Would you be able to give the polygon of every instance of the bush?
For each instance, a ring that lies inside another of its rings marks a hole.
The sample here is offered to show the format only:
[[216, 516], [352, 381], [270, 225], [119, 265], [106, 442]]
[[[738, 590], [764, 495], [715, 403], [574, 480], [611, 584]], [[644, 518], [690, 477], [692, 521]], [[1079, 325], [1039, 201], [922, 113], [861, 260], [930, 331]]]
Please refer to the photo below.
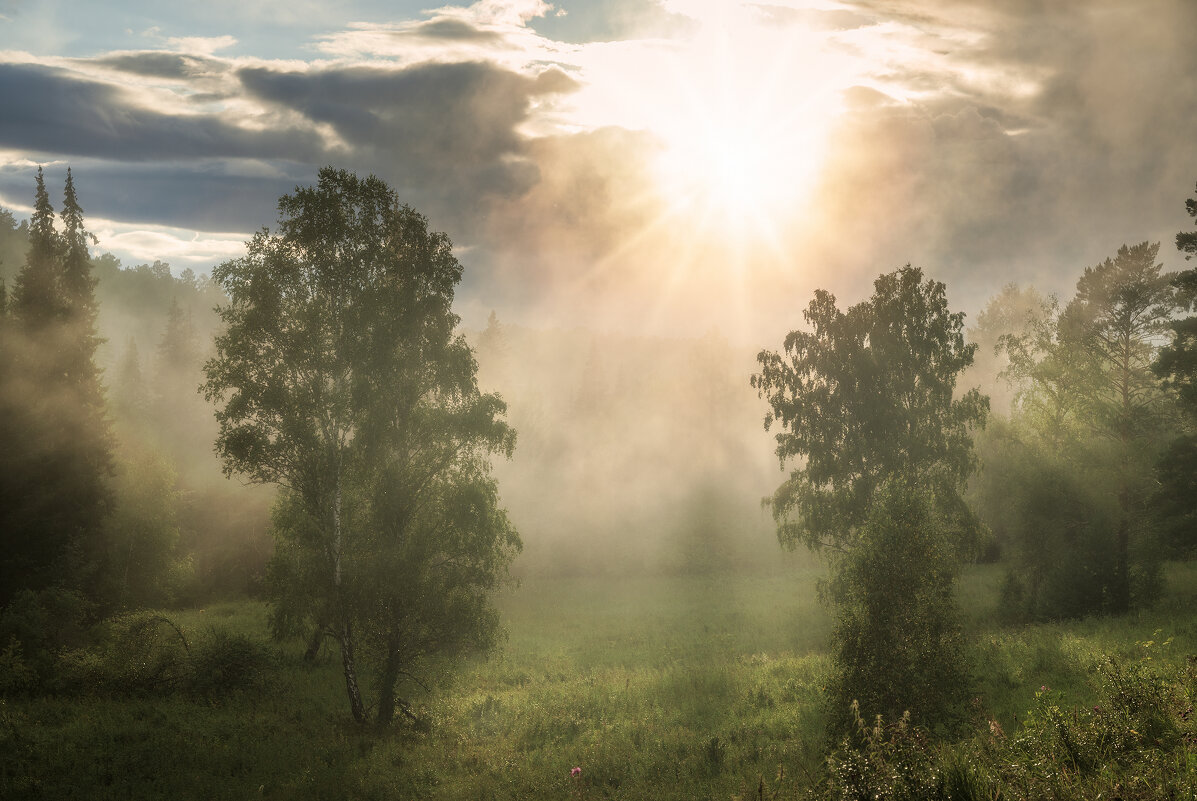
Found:
[[204, 639], [197, 642], [191, 653], [188, 689], [193, 694], [203, 696], [214, 696], [235, 691], [261, 689], [270, 671], [277, 663], [275, 652], [263, 643], [243, 635], [230, 633], [226, 630], [211, 628]]
[[921, 725], [938, 726], [960, 721], [970, 685], [969, 667], [954, 598], [954, 585], [957, 554], [953, 538], [942, 521], [930, 490], [908, 481], [892, 481], [878, 491], [877, 500], [852, 552], [844, 557], [829, 593], [838, 608], [833, 650], [835, 674], [830, 691], [832, 731], [850, 732], [856, 723], [842, 714], [855, 702], [867, 716], [880, 715], [895, 721], [908, 711]]
[[853, 728], [826, 760], [826, 773], [810, 792], [810, 798], [905, 800], [909, 799], [1077, 799], [1105, 798], [1140, 799], [1197, 798], [1197, 716], [1192, 712], [1197, 684], [1197, 662], [1159, 672], [1147, 663], [1126, 664], [1107, 657], [1094, 666], [1091, 683], [1098, 702], [1089, 709], [1067, 706], [1061, 693], [1042, 686], [1016, 734], [1008, 738], [995, 721], [963, 742], [936, 744], [924, 730], [912, 725], [907, 715], [888, 725], [879, 715], [871, 726], [862, 719], [858, 705], [852, 705]]
[[76, 694], [167, 693], [183, 688], [189, 669], [190, 645], [181, 629], [166, 617], [153, 613], [143, 612], [118, 616], [102, 623], [95, 629], [99, 644], [89, 648], [67, 650], [59, 657], [54, 686], [57, 691]]
[[16, 595], [0, 615], [0, 645], [3, 649], [3, 656], [0, 660], [0, 694], [35, 691], [51, 682], [56, 669], [58, 657], [65, 650], [85, 644], [89, 636], [84, 623], [89, 612], [88, 604], [79, 593], [58, 588], [35, 591], [26, 590]]
[[214, 697], [235, 691], [261, 689], [269, 672], [277, 662], [274, 653], [265, 643], [212, 627], [193, 643], [171, 619], [154, 613], [136, 613], [112, 619], [100, 627], [100, 646], [65, 651], [60, 656], [53, 689], [72, 694], [138, 694], [167, 695], [181, 693], [202, 697]]

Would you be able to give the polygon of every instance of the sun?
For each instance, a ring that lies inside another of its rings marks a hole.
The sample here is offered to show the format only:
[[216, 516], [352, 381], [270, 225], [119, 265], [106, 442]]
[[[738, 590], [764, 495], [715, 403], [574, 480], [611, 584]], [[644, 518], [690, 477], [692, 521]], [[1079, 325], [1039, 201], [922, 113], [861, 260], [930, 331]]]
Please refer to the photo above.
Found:
[[811, 202], [841, 103], [841, 91], [849, 80], [847, 64], [821, 46], [824, 40], [798, 27], [772, 31], [757, 24], [739, 25], [743, 18], [722, 17], [686, 46], [670, 52], [664, 85], [653, 86], [656, 102], [645, 118], [645, 127], [662, 143], [654, 177], [673, 216], [711, 237], [719, 236], [738, 244], [782, 239], [786, 227]]
[[823, 141], [815, 124], [804, 128], [774, 114], [754, 113], [735, 103], [726, 108], [716, 102], [701, 110], [687, 111], [657, 131], [663, 144], [654, 176], [673, 215], [689, 220], [695, 227], [737, 238], [776, 236], [785, 219], [795, 214], [808, 201], [822, 161]]
[[776, 276], [789, 277], [811, 268], [801, 263], [814, 233], [820, 233], [820, 205], [842, 153], [833, 137], [848, 112], [846, 90], [869, 79], [870, 59], [834, 31], [807, 26], [807, 16], [786, 13], [782, 6], [725, 0], [663, 0], [668, 7], [683, 13], [688, 23], [655, 38], [590, 45], [578, 52], [583, 86], [560, 111], [580, 131], [610, 126], [634, 132], [637, 145], [627, 151], [625, 163], [611, 165], [628, 197], [616, 240], [573, 278], [578, 288], [619, 285], [647, 302], [635, 312], [650, 325], [700, 309], [704, 319], [720, 319], [732, 331], [749, 331], [763, 288]]

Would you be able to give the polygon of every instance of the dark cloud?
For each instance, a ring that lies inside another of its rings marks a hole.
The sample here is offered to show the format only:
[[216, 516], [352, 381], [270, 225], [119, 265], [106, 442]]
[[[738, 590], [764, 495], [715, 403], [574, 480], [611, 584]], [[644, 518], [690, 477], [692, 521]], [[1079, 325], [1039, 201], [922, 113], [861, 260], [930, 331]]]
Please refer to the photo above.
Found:
[[96, 59], [94, 63], [120, 71], [150, 77], [185, 79], [199, 75], [223, 72], [226, 66], [218, 60], [197, 56], [168, 52], [145, 51], [116, 54]]
[[[299, 183], [307, 183], [320, 165], [331, 163], [384, 177], [410, 202], [462, 241], [474, 240], [494, 199], [523, 195], [541, 179], [535, 156], [517, 128], [527, 120], [532, 102], [548, 95], [571, 91], [578, 85], [557, 68], [529, 77], [485, 62], [381, 68], [334, 68], [300, 73], [249, 67], [236, 73], [247, 95], [331, 127], [349, 148], [327, 145], [312, 126], [243, 130], [214, 114], [172, 115], [138, 107], [123, 90], [61, 70], [37, 66], [0, 64], [0, 99], [6, 111], [0, 123], [0, 146], [88, 161], [97, 189], [88, 212], [129, 222], [154, 222], [210, 230], [245, 230], [271, 222], [276, 199]], [[107, 66], [169, 78], [224, 62], [163, 53], [121, 54], [102, 60]], [[2, 191], [23, 198], [28, 187], [6, 174], [0, 177]], [[266, 178], [255, 165], [237, 166], [240, 158], [273, 165]]]
[[517, 129], [528, 118], [531, 102], [537, 97], [571, 90], [577, 85], [560, 70], [547, 70], [534, 79], [484, 62], [420, 65], [402, 69], [368, 68], [335, 68], [306, 72], [284, 72], [261, 68], [243, 68], [238, 74], [247, 92], [256, 98], [298, 112], [314, 122], [329, 124], [354, 150], [348, 158], [388, 179], [406, 196], [429, 208], [431, 214], [461, 223], [484, 212], [490, 196], [518, 196], [532, 187], [541, 175], [527, 152], [527, 142]]
[[[138, 224], [159, 224], [193, 230], [247, 232], [275, 222], [277, 199], [298, 185], [311, 183], [315, 171], [304, 165], [278, 163], [274, 170], [259, 175], [249, 174], [244, 165], [236, 162], [126, 163], [120, 164], [102, 160], [82, 159], [71, 162], [87, 216]], [[27, 203], [31, 203], [34, 183], [29, 169], [0, 169], [0, 195]]]
[[499, 34], [472, 26], [466, 21], [449, 17], [440, 17], [418, 24], [412, 28], [409, 35], [413, 35], [433, 39], [477, 42], [481, 41], [490, 42], [498, 41], [502, 38]]
[[136, 106], [128, 95], [109, 85], [75, 77], [62, 70], [23, 64], [0, 64], [0, 106], [5, 110], [0, 126], [0, 146], [32, 152], [107, 158], [128, 161], [222, 157], [271, 158], [318, 161], [323, 145], [315, 132], [284, 129], [248, 131], [213, 116], [174, 116]]

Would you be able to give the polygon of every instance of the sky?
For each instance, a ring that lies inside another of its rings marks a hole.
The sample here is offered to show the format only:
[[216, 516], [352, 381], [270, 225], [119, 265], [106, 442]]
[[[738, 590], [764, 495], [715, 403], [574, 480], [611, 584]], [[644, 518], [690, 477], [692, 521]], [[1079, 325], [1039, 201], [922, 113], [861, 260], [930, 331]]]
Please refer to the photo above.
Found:
[[467, 325], [480, 326], [492, 308], [506, 322], [684, 337], [715, 329], [734, 341], [774, 346], [794, 326], [816, 287], [830, 289], [845, 305], [864, 298], [876, 276], [911, 262], [948, 286], [950, 301], [973, 319], [988, 297], [1011, 281], [1068, 296], [1082, 270], [1111, 256], [1124, 243], [1162, 240], [1161, 257], [1169, 270], [1185, 266], [1171, 240], [1192, 224], [1183, 207], [1196, 182], [1197, 4], [1189, 0], [802, 0], [767, 3], [697, 0], [490, 0], [440, 7], [412, 0], [210, 0], [204, 3], [0, 0], [0, 205], [28, 216], [37, 165], [44, 166], [54, 200], [69, 164], [97, 246], [129, 265], [158, 259], [200, 271], [241, 254], [254, 230], [276, 224], [276, 200], [328, 164], [381, 177], [453, 241], [466, 272], [456, 305]]

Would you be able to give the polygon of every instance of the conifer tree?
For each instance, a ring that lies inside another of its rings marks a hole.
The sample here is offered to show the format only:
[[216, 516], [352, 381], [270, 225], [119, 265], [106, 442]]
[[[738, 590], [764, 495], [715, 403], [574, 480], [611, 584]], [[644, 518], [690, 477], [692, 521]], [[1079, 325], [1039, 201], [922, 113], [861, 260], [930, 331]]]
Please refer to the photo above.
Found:
[[110, 504], [111, 442], [100, 375], [94, 359], [99, 340], [95, 326], [96, 308], [83, 217], [68, 173], [63, 210], [64, 233], [55, 231], [54, 212], [39, 168], [25, 263], [16, 280], [12, 319], [6, 322], [3, 409], [6, 424], [0, 434], [0, 544], [6, 554], [0, 574], [0, 604], [6, 604], [18, 591], [60, 586], [87, 588], [89, 554], [94, 552]]
[[24, 266], [18, 275], [14, 291], [14, 313], [24, 331], [34, 335], [63, 318], [64, 314], [59, 248], [60, 240], [54, 228], [54, 213], [45, 186], [43, 173], [40, 167], [37, 172], [34, 211], [30, 222], [28, 239], [29, 243]]

